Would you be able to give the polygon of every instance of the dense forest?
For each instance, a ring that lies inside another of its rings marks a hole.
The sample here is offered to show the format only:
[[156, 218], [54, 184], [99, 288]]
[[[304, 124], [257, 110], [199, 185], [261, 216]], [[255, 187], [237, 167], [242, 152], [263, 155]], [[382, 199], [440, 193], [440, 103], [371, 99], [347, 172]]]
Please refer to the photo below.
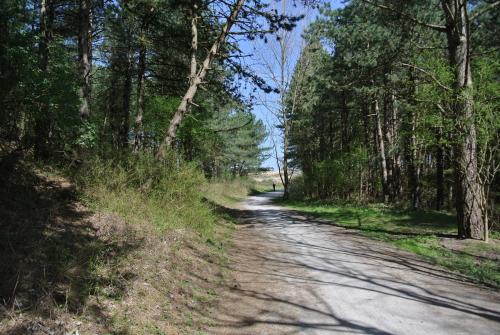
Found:
[[[405, 298], [444, 320], [434, 306], [455, 312], [454, 321], [473, 313], [473, 322], [499, 322], [496, 297], [462, 282], [500, 286], [500, 174], [500, 1], [492, 0], [279, 0], [0, 0], [0, 334], [201, 334], [233, 315], [238, 332], [225, 329], [222, 334], [238, 333], [253, 325], [300, 329], [347, 329], [359, 333], [391, 333], [355, 323], [359, 312], [368, 312], [367, 325], [377, 313], [352, 307], [371, 302], [381, 298]], [[343, 321], [328, 303], [347, 302], [355, 316]], [[276, 302], [284, 310], [261, 322]], [[384, 302], [385, 318], [401, 302]], [[231, 304], [217, 303], [224, 294], [234, 294]], [[297, 320], [283, 316], [299, 307]], [[250, 317], [235, 317], [251, 308]], [[264, 311], [255, 317], [254, 303]], [[317, 313], [312, 322], [299, 319]], [[215, 316], [213, 308], [229, 308]]]
[[[265, 126], [249, 112], [249, 103], [236, 88], [246, 81], [253, 82], [252, 73], [239, 63], [237, 37], [262, 35], [259, 30], [274, 31], [278, 26], [291, 25], [291, 20], [266, 12], [266, 6], [259, 3], [237, 3], [232, 6], [210, 1], [61, 1], [57, 0], [27, 1], [10, 0], [1, 2], [1, 59], [1, 137], [18, 143], [20, 149], [33, 151], [34, 157], [41, 160], [64, 158], [80, 161], [90, 154], [107, 155], [117, 151], [147, 152], [160, 157], [165, 157], [167, 147], [174, 149], [179, 159], [197, 162], [209, 177], [218, 177], [227, 173], [238, 173], [259, 167], [262, 156], [258, 148], [266, 135]], [[228, 36], [233, 23], [238, 31], [238, 36]], [[236, 22], [236, 16], [241, 11], [247, 14]]]
[[303, 172], [302, 180], [296, 187], [299, 193], [313, 198], [368, 202], [377, 201], [419, 209], [456, 210], [459, 236], [478, 239], [487, 238], [486, 233], [498, 220], [498, 195], [500, 184], [498, 177], [500, 134], [499, 91], [500, 59], [499, 48], [500, 8], [495, 1], [351, 1], [343, 8], [336, 11], [324, 6], [321, 17], [311, 25], [306, 36], [307, 42], [296, 65], [287, 100], [291, 165], [297, 165]]
[[260, 1], [227, 3], [214, 1], [62, 1], [56, 0], [28, 1], [8, 0], [1, 3], [0, 63], [1, 67], [1, 137], [16, 143], [19, 150], [32, 150], [35, 159], [66, 159], [77, 165], [89, 155], [111, 155], [119, 151], [144, 152], [163, 160], [173, 151], [176, 160], [197, 162], [209, 178], [239, 174], [259, 167], [263, 157], [262, 144], [267, 134], [264, 124], [250, 113], [252, 98], [241, 94], [240, 85], [252, 85], [260, 90], [279, 93], [283, 101], [280, 120], [283, 180], [288, 197], [288, 167], [298, 167], [303, 173], [302, 193], [310, 197], [405, 203], [414, 208], [453, 209], [457, 212], [459, 236], [484, 239], [489, 226], [496, 221], [495, 202], [498, 192], [498, 154], [499, 138], [498, 95], [498, 29], [499, 11], [496, 1], [410, 1], [402, 5], [398, 2], [351, 1], [338, 11], [323, 5], [319, 18], [309, 28], [289, 86], [263, 80], [241, 61], [246, 56], [238, 46], [242, 39], [267, 39], [272, 33], [280, 41], [301, 16], [289, 16]]

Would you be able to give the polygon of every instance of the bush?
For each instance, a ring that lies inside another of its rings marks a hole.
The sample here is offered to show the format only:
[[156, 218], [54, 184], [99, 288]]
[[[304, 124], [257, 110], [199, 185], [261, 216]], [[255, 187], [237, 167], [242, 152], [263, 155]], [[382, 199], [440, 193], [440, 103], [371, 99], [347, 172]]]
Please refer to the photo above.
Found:
[[82, 192], [89, 205], [96, 207], [102, 210], [113, 212], [121, 216], [128, 222], [134, 224], [152, 223], [156, 227], [161, 230], [184, 228], [194, 229], [202, 234], [210, 234], [214, 225], [215, 219], [209, 204], [203, 201], [203, 190], [207, 182], [201, 172], [192, 164], [176, 164], [174, 159], [169, 159], [167, 163], [159, 162], [149, 155], [143, 154], [124, 154], [110, 159], [95, 158], [89, 161], [88, 165], [77, 173], [75, 177]]

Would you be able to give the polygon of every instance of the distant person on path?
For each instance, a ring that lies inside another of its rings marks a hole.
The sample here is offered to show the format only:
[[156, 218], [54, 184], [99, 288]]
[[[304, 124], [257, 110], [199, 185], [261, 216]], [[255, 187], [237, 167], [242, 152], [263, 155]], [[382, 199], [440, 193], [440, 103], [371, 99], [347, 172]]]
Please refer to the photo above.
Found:
[[276, 191], [276, 185], [274, 181], [273, 182], [273, 191]]

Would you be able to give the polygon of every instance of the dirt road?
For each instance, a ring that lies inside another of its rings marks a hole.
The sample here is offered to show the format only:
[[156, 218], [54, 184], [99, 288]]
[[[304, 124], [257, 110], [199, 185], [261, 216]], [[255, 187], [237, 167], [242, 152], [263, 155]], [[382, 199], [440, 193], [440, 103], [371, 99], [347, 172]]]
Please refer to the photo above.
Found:
[[270, 204], [270, 198], [281, 194], [277, 193], [268, 193], [260, 196], [250, 197], [238, 214], [241, 223], [236, 232], [231, 265], [235, 278], [221, 298], [219, 310], [213, 315], [215, 320], [208, 334], [246, 334], [250, 335], [269, 334], [462, 334], [500, 334], [500, 294], [492, 290], [478, 288], [443, 269], [431, 265], [411, 254], [363, 237], [354, 232], [331, 225], [324, 221], [307, 218], [296, 213]]

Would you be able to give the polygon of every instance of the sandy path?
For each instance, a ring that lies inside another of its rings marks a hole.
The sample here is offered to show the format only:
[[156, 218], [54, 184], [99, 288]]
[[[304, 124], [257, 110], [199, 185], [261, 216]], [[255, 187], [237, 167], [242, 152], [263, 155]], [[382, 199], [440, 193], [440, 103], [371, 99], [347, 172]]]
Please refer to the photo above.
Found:
[[231, 266], [236, 279], [224, 294], [219, 308], [212, 316], [215, 320], [209, 334], [397, 334], [485, 334], [489, 335], [500, 334], [500, 293], [491, 290], [482, 289], [463, 282], [456, 276], [443, 269], [432, 266], [413, 255], [358, 235], [348, 230], [330, 225], [323, 221], [308, 219], [294, 212], [268, 204], [271, 197], [281, 195], [269, 193], [261, 196], [250, 197], [239, 214], [241, 223], [236, 233]]

